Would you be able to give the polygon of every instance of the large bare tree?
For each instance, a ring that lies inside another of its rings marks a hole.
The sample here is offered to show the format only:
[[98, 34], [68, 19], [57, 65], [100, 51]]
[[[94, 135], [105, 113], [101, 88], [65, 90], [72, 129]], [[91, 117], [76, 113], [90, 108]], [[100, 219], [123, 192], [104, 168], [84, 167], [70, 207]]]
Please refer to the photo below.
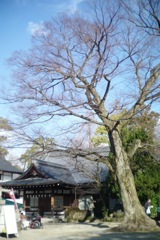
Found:
[[113, 158], [109, 159], [96, 153], [98, 159], [106, 164], [117, 177], [119, 184], [124, 208], [125, 216], [121, 228], [128, 230], [149, 230], [155, 228], [155, 222], [147, 217], [138, 199], [130, 164], [130, 159], [139, 147], [143, 147], [138, 138], [127, 153], [124, 149], [120, 135], [122, 127], [148, 106], [155, 106], [160, 97], [160, 85], [159, 78], [160, 72], [159, 53], [157, 36], [147, 34], [129, 19], [124, 5], [120, 6], [118, 1], [95, 1], [88, 9], [83, 16], [62, 16], [45, 23], [43, 29], [34, 33], [32, 44], [32, 48], [26, 52], [22, 51], [17, 52], [10, 58], [9, 63], [14, 66], [13, 77], [12, 94], [8, 98], [9, 102], [15, 102], [19, 113], [23, 118], [23, 125], [34, 122], [47, 121], [62, 117], [62, 121], [68, 120], [73, 117], [81, 119], [85, 122], [91, 122], [105, 127], [108, 133], [111, 151]]
[[125, 9], [128, 13], [128, 19], [140, 29], [150, 35], [158, 36], [159, 38], [160, 34], [160, 13], [159, 0], [136, 0], [134, 1], [135, 5], [135, 7], [133, 7], [133, 2], [131, 1], [122, 0], [123, 3], [125, 7]]

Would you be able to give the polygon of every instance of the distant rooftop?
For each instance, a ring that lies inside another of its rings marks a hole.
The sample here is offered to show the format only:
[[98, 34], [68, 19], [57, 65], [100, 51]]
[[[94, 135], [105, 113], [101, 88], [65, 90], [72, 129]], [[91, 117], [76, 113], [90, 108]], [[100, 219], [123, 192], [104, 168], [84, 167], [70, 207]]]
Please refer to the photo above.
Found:
[[2, 156], [0, 156], [0, 170], [3, 171], [15, 173], [22, 173], [23, 171], [19, 169], [12, 165], [9, 161], [5, 160], [6, 159]]

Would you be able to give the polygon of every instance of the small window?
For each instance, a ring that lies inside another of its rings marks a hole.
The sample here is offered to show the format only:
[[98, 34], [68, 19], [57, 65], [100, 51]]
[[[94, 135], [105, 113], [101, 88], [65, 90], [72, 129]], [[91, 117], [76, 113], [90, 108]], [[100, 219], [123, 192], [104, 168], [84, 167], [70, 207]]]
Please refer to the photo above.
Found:
[[55, 196], [54, 199], [54, 206], [63, 207], [63, 196]]
[[70, 190], [63, 190], [63, 193], [66, 194], [70, 194]]
[[35, 198], [31, 197], [30, 200], [30, 208], [38, 208], [38, 198]]
[[10, 173], [4, 173], [3, 177], [3, 181], [8, 181], [12, 180], [12, 174]]
[[27, 189], [26, 194], [33, 194], [35, 192], [33, 191], [28, 191]]

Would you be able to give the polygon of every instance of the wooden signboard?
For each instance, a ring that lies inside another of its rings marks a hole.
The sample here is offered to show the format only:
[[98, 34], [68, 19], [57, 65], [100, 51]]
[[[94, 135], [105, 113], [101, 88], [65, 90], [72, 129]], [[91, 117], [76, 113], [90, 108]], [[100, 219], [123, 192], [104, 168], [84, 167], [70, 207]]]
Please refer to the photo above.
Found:
[[14, 206], [10, 205], [6, 206], [8, 205], [6, 205], [2, 207], [2, 211], [3, 213], [5, 226], [7, 238], [8, 238], [9, 233], [10, 234], [12, 234], [16, 235], [17, 238], [18, 236], [18, 230], [17, 226], [16, 215]]
[[5, 225], [4, 216], [4, 212], [2, 207], [3, 207], [1, 204], [0, 209], [0, 233], [2, 233], [5, 229]]

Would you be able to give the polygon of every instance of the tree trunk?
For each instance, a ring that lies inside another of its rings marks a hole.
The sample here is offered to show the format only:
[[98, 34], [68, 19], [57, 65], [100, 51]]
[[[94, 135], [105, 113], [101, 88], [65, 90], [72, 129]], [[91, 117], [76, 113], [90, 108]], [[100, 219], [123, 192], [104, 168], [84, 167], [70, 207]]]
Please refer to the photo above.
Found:
[[145, 231], [156, 230], [157, 226], [157, 225], [155, 221], [150, 219], [145, 213], [144, 208], [141, 204], [138, 198], [133, 175], [130, 167], [129, 160], [127, 154], [122, 145], [122, 142], [119, 135], [118, 131], [114, 131], [110, 136], [111, 147], [115, 156], [116, 168], [116, 175], [119, 183], [122, 201], [124, 209], [124, 218], [120, 226], [116, 229], [114, 230], [129, 231]]

